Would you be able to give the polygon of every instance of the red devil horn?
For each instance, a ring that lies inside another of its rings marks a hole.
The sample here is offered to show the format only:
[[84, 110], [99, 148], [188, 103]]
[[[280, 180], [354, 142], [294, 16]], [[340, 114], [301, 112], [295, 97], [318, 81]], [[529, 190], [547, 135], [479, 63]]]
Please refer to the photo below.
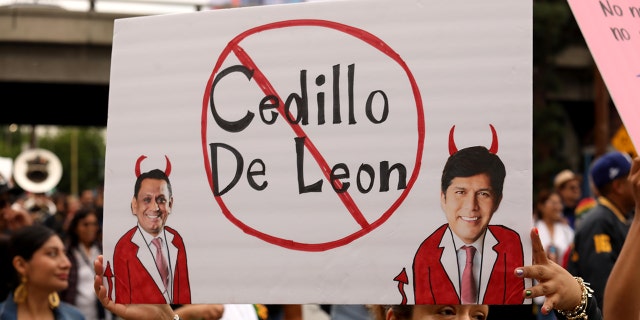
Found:
[[135, 169], [135, 173], [136, 177], [139, 177], [141, 173], [140, 169], [140, 165], [143, 160], [147, 158], [145, 155], [141, 155], [137, 160], [136, 162]]
[[490, 124], [490, 128], [492, 132], [492, 142], [489, 152], [493, 154], [497, 154], [498, 150], [498, 139], [496, 131], [493, 125]]
[[165, 154], [166, 163], [165, 174], [168, 178], [170, 176], [171, 170], [171, 163], [168, 157]]
[[[498, 150], [498, 140], [497, 133], [493, 125], [490, 124], [490, 128], [492, 133], [492, 141], [490, 149], [489, 147], [489, 152], [493, 154], [497, 154]], [[454, 140], [454, 133], [455, 125], [450, 129], [449, 138], [449, 154], [452, 155], [458, 151], [457, 147]]]
[[455, 144], [454, 137], [454, 131], [455, 125], [450, 129], [449, 138], [449, 154], [452, 155], [458, 151], [458, 150]]

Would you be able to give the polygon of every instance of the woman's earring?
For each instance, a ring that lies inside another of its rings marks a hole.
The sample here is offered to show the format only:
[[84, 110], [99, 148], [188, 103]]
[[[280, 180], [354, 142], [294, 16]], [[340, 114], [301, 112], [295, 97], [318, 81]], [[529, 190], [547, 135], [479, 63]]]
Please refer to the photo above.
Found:
[[60, 299], [58, 294], [57, 292], [53, 292], [48, 296], [49, 304], [50, 308], [53, 309], [58, 307], [60, 303]]
[[22, 275], [21, 278], [21, 282], [19, 286], [15, 289], [14, 294], [14, 299], [13, 299], [16, 304], [24, 303], [26, 300], [28, 295], [26, 286], [27, 280], [26, 276]]

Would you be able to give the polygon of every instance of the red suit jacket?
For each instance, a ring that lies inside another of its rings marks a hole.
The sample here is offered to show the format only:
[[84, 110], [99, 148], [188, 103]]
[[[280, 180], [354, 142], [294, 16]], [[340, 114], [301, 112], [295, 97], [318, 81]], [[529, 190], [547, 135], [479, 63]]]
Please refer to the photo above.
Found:
[[[188, 273], [186, 253], [183, 240], [175, 230], [169, 227], [164, 227], [169, 252], [170, 282], [169, 292], [171, 293], [168, 298], [163, 295], [164, 288], [151, 253], [147, 246], [141, 230], [136, 226], [121, 237], [115, 247], [113, 258], [113, 263], [115, 283], [115, 303], [132, 304], [140, 303], [163, 304], [167, 303], [180, 304], [191, 304], [191, 297]], [[145, 234], [146, 238], [150, 236]]]
[[[490, 225], [485, 235], [479, 293], [479, 304], [523, 304], [524, 279], [514, 276], [514, 269], [524, 265], [523, 248], [518, 233], [506, 227], [498, 225]], [[447, 223], [439, 228], [421, 244], [415, 256], [413, 266], [413, 280], [415, 304], [462, 304], [458, 292], [460, 275], [458, 269], [452, 235]], [[441, 261], [445, 249], [452, 253], [446, 258], [453, 258], [451, 262]], [[449, 274], [457, 274], [456, 278], [450, 279]]]

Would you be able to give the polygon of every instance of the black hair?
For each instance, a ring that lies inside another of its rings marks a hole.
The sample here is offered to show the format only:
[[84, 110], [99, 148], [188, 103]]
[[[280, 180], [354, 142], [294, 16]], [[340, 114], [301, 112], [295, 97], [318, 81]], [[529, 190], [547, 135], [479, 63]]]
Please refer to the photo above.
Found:
[[373, 320], [386, 320], [386, 313], [390, 310], [398, 320], [410, 320], [413, 315], [413, 305], [368, 305], [367, 307], [370, 314]]
[[10, 257], [12, 259], [18, 255], [28, 261], [32, 258], [33, 254], [40, 248], [53, 236], [58, 236], [52, 229], [40, 224], [36, 224], [28, 226], [15, 230], [10, 239], [9, 247]]
[[403, 305], [392, 305], [387, 308], [391, 309], [398, 319], [411, 319], [413, 315], [413, 306]]
[[453, 179], [457, 177], [469, 177], [480, 174], [487, 174], [490, 179], [491, 186], [496, 195], [496, 199], [501, 199], [506, 171], [504, 164], [497, 155], [492, 153], [484, 146], [475, 146], [459, 150], [449, 157], [443, 169], [441, 181], [441, 191], [446, 194], [446, 190], [450, 186]]
[[7, 184], [0, 181], [0, 208], [4, 208], [13, 204], [20, 194], [21, 190], [15, 187], [11, 187]]
[[[52, 237], [58, 235], [52, 229], [40, 224], [35, 224], [29, 226], [23, 227], [14, 231], [11, 236], [8, 242], [8, 261], [10, 264], [14, 257], [19, 256], [28, 261], [32, 258], [34, 253], [39, 249]], [[10, 288], [16, 288], [20, 282], [15, 268], [8, 276], [7, 282]]]
[[146, 179], [155, 179], [162, 180], [166, 181], [170, 198], [172, 195], [172, 191], [171, 184], [168, 177], [165, 172], [159, 169], [153, 169], [153, 170], [140, 174], [137, 178], [135, 184], [133, 198], [137, 198], [141, 185], [142, 181]]
[[79, 244], [79, 237], [77, 232], [77, 228], [81, 220], [85, 219], [87, 216], [92, 215], [96, 216], [97, 219], [98, 217], [96, 210], [84, 208], [77, 211], [74, 215], [69, 225], [67, 233], [68, 237], [69, 244], [69, 248], [76, 248]]
[[555, 191], [548, 189], [543, 189], [537, 195], [535, 204], [534, 211], [536, 214], [538, 219], [543, 219], [544, 217], [544, 213], [538, 208], [551, 198], [551, 196], [555, 194], [559, 196], [559, 194]]
[[4, 301], [9, 294], [12, 290], [13, 286], [14, 269], [11, 261], [13, 260], [9, 258], [9, 236], [6, 234], [0, 234], [0, 297], [0, 301]]

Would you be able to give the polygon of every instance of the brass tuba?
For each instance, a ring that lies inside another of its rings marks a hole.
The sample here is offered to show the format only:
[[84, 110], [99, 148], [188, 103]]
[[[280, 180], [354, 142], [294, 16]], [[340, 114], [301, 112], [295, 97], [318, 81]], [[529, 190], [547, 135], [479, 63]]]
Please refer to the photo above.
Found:
[[24, 151], [15, 159], [13, 167], [13, 176], [15, 183], [27, 192], [36, 193], [42, 193], [49, 192], [57, 186], [61, 179], [63, 171], [61, 161], [55, 154], [48, 150], [35, 148]]

